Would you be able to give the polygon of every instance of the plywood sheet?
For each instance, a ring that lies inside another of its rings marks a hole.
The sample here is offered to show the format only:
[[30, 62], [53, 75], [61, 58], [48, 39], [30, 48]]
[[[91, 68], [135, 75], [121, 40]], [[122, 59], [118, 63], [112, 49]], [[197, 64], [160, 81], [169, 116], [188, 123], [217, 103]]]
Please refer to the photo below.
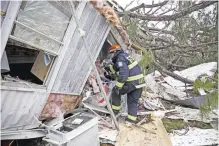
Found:
[[[152, 122], [142, 125], [142, 128], [134, 126], [128, 127], [124, 124], [120, 124], [120, 133], [117, 139], [116, 146], [172, 146], [170, 139], [164, 127], [162, 122], [159, 120]], [[147, 131], [148, 130], [150, 130], [150, 131]]]

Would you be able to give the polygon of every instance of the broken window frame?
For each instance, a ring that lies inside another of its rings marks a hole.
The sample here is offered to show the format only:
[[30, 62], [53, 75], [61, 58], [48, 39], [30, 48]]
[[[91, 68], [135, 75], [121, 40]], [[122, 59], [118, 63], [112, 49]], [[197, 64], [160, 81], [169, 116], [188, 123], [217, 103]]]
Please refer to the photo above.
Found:
[[[26, 44], [32, 47], [37, 49], [38, 50], [43, 51], [48, 54], [55, 56], [58, 56], [60, 53], [61, 49], [62, 49], [64, 44], [63, 42], [63, 38], [64, 38], [66, 31], [69, 26], [69, 24], [67, 26], [65, 30], [64, 36], [63, 36], [62, 41], [60, 41], [54, 38], [49, 36], [44, 33], [30, 27], [26, 25], [21, 22], [18, 21], [16, 17], [16, 20], [14, 22], [13, 27], [15, 27], [15, 25], [19, 25], [33, 32], [34, 32], [39, 35], [45, 37], [50, 40], [56, 43], [60, 44], [60, 45], [57, 52], [55, 51], [50, 50], [37, 45], [31, 43], [22, 39], [11, 34], [10, 34], [9, 38], [16, 41]], [[64, 14], [64, 15], [69, 16], [69, 22], [70, 22], [72, 16], [71, 12], [68, 11], [66, 7], [62, 6], [58, 1], [53, 2], [49, 1], [45, 1], [47, 2], [53, 6], [55, 8]], [[26, 6], [24, 6], [26, 2], [27, 1], [23, 1], [20, 6], [19, 10], [24, 8]], [[18, 13], [17, 16], [19, 15]]]
[[[48, 87], [47, 80], [48, 76], [50, 76], [51, 69], [52, 69], [54, 65], [56, 65], [57, 58], [60, 54], [62, 52], [60, 52], [64, 46], [64, 38], [66, 37], [66, 33], [69, 28], [69, 25], [72, 20], [72, 13], [70, 18], [69, 16], [69, 22], [64, 32], [63, 39], [62, 37], [62, 42], [59, 41], [47, 35], [26, 25], [16, 20], [17, 16], [18, 16], [18, 12], [17, 11], [16, 13], [16, 18], [12, 20], [11, 19], [12, 24], [12, 28], [11, 28], [12, 30], [15, 24], [21, 25], [30, 30], [37, 33], [38, 34], [50, 39], [62, 45], [59, 48], [59, 49], [58, 53], [56, 53], [36, 45], [29, 43], [26, 41], [18, 38], [14, 36], [9, 33], [9, 35], [8, 39], [11, 39], [15, 41], [26, 45], [29, 46], [28, 49], [32, 49], [40, 51], [53, 56], [53, 58], [51, 60], [49, 68], [43, 81], [43, 85], [47, 87]], [[18, 10], [19, 12], [20, 8], [21, 10], [23, 5], [21, 4], [18, 6]], [[60, 11], [65, 11], [65, 8], [66, 9], [64, 6], [62, 10], [57, 9]], [[58, 1], [52, 3], [55, 3], [53, 4], [62, 5], [58, 3]], [[80, 2], [77, 4], [77, 8], [79, 6]], [[24, 2], [25, 1], [20, 2], [20, 3]], [[46, 1], [49, 2], [50, 4], [50, 1]], [[67, 11], [70, 13], [68, 10], [66, 10]], [[58, 8], [56, 7], [55, 7], [56, 9]], [[8, 43], [8, 40], [7, 41]], [[5, 47], [4, 48], [5, 50]]]

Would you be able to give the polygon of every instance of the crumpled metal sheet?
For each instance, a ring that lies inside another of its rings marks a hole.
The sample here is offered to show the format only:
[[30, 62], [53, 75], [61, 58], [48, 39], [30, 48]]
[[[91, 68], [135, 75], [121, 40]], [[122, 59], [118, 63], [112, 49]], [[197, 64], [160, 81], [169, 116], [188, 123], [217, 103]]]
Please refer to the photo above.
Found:
[[[42, 33], [46, 34], [46, 35], [59, 41], [62, 41], [63, 38], [68, 25], [70, 20], [70, 16], [67, 16], [48, 2], [46, 1], [25, 1], [27, 2], [23, 2], [21, 8], [18, 13], [17, 20], [18, 21]], [[45, 48], [54, 52], [58, 53], [60, 46], [60, 44], [44, 36], [40, 35], [33, 31], [20, 25], [16, 24], [14, 30], [12, 34], [17, 37], [23, 40], [33, 44], [40, 47]]]

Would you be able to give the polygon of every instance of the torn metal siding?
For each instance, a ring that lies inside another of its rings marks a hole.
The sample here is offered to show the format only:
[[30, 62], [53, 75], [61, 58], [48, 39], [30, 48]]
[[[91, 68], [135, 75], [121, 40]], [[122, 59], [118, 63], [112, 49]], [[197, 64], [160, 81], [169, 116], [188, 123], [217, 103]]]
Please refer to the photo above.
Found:
[[[54, 84], [53, 87], [52, 92], [61, 93], [65, 93], [80, 94], [91, 70], [91, 63], [87, 52], [84, 46], [83, 42], [77, 29], [76, 29], [74, 33], [66, 54], [65, 55], [60, 69]], [[87, 3], [84, 9], [80, 18], [80, 26], [83, 31], [85, 31], [85, 40], [90, 48], [86, 48], [91, 52], [93, 61], [94, 59], [95, 61], [97, 57], [110, 29], [110, 25], [106, 20], [91, 4]]]
[[1, 1], [1, 14], [2, 12], [1, 17], [1, 26], [3, 22], [4, 21], [4, 17], [7, 11], [9, 3], [11, 2], [9, 1]]
[[[1, 131], [28, 129], [39, 127], [40, 123], [35, 119], [39, 117], [41, 112], [46, 102], [48, 97], [48, 93], [44, 90], [40, 89], [34, 89], [29, 87], [23, 88], [25, 87], [20, 87], [24, 84], [20, 84], [20, 86], [16, 86], [12, 87], [13, 86], [1, 86]], [[11, 85], [14, 83], [10, 83]]]

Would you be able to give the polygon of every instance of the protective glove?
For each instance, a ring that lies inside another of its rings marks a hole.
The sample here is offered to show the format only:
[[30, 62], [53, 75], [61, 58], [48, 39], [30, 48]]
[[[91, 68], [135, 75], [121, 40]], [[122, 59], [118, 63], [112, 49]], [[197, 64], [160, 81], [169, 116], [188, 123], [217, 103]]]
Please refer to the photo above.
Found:
[[109, 74], [108, 72], [104, 72], [105, 79], [106, 78], [110, 80], [112, 80], [112, 78]]
[[103, 68], [108, 72], [110, 72], [110, 68], [111, 67], [107, 66]]
[[120, 95], [120, 92], [121, 88], [116, 86], [114, 86], [114, 90], [117, 95]]
[[116, 74], [111, 74], [111, 80], [114, 80], [112, 81], [116, 80], [117, 76]]

